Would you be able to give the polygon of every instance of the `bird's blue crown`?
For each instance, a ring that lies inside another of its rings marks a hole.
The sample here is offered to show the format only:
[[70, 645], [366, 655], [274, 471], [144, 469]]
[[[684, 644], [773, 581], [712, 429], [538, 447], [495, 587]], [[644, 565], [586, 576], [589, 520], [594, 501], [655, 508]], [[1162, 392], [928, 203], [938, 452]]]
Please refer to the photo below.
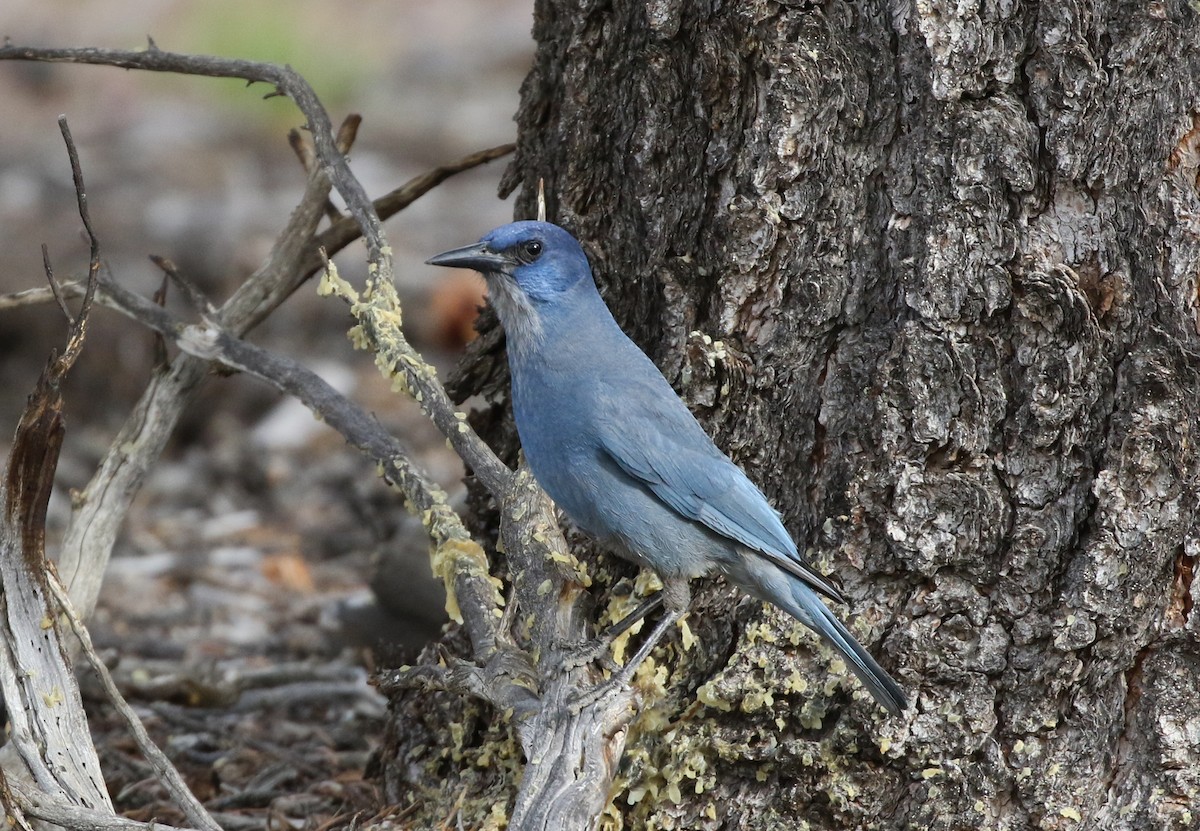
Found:
[[536, 302], [552, 301], [582, 279], [591, 279], [591, 270], [584, 251], [576, 239], [566, 230], [554, 224], [538, 221], [520, 221], [496, 228], [481, 240], [491, 252], [508, 254], [513, 264], [509, 273], [524, 293]]

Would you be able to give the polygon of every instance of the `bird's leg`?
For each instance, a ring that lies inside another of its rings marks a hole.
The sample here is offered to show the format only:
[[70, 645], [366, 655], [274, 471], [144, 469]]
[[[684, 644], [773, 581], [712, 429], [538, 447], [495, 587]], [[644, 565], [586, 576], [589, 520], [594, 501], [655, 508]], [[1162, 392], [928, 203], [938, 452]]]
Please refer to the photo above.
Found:
[[588, 664], [604, 656], [618, 638], [663, 603], [663, 592], [657, 591], [645, 599], [632, 611], [600, 634], [594, 639], [569, 653], [564, 661], [571, 669]]
[[656, 591], [645, 599], [632, 611], [601, 634], [597, 640], [602, 640], [609, 646], [619, 637], [657, 608], [664, 602], [663, 591]]
[[[686, 578], [664, 579], [664, 588], [638, 607], [645, 606], [652, 600], [666, 605], [665, 613], [630, 660], [608, 679], [581, 695], [572, 702], [572, 709], [577, 711], [604, 697], [614, 690], [627, 685], [642, 662], [646, 659], [668, 631], [686, 612], [690, 603], [690, 592]], [[620, 627], [628, 617], [615, 625]]]
[[668, 609], [647, 638], [628, 662], [604, 681], [578, 696], [571, 704], [572, 710], [576, 712], [608, 695], [615, 690], [628, 685], [637, 669], [667, 632], [670, 626], [677, 622], [683, 614], [682, 610]]

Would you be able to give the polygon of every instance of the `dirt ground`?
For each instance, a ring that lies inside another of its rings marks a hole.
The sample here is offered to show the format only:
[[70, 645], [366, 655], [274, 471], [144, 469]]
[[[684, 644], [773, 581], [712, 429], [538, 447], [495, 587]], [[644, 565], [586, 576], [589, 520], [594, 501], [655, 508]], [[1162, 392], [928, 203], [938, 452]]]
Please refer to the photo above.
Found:
[[[369, 682], [374, 668], [409, 660], [446, 622], [439, 586], [430, 578], [424, 534], [369, 464], [300, 407], [241, 377], [212, 377], [134, 504], [119, 540], [90, 629], [98, 646], [149, 729], [225, 828], [323, 828], [363, 822], [380, 811], [402, 819], [404, 806], [381, 806], [366, 772], [386, 706]], [[58, 274], [81, 274], [87, 260], [56, 117], [65, 112], [76, 137], [104, 259], [121, 283], [149, 295], [161, 279], [147, 255], [167, 256], [219, 302], [261, 261], [303, 188], [304, 176], [284, 137], [302, 119], [286, 101], [262, 101], [264, 90], [204, 79], [154, 77], [107, 68], [0, 64], [0, 294], [43, 285], [40, 244], [46, 242]], [[511, 117], [531, 54], [531, 0], [480, 0], [449, 4], [274, 0], [260, 4], [151, 0], [119, 5], [9, 0], [1, 33], [19, 44], [140, 48], [149, 33], [161, 48], [287, 61], [312, 81], [336, 121], [351, 111], [365, 117], [351, 164], [374, 196], [432, 167], [516, 137]], [[446, 372], [452, 364], [482, 286], [436, 274], [422, 260], [511, 219], [512, 207], [494, 194], [505, 160], [453, 179], [387, 224], [412, 339]], [[461, 492], [462, 466], [414, 405], [392, 393], [367, 356], [353, 351], [345, 336], [349, 315], [340, 303], [305, 287], [251, 336], [262, 346], [299, 358], [380, 418], [452, 495]], [[101, 310], [66, 391], [68, 430], [48, 519], [51, 553], [69, 515], [70, 490], [84, 487], [154, 368], [155, 339], [107, 310]], [[26, 395], [51, 349], [62, 344], [66, 324], [52, 306], [0, 311], [0, 449], [6, 450]], [[80, 676], [109, 789], [121, 810], [138, 819], [182, 822], [87, 672]], [[363, 274], [362, 250], [352, 247], [338, 259], [343, 276]]]

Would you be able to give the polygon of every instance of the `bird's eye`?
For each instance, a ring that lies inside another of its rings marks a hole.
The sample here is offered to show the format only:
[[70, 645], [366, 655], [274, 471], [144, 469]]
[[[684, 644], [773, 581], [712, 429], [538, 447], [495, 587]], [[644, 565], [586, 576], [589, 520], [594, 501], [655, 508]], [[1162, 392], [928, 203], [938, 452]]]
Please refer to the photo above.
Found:
[[541, 254], [543, 250], [543, 243], [537, 240], [528, 240], [521, 245], [519, 251], [520, 258], [524, 263], [529, 263], [537, 259]]

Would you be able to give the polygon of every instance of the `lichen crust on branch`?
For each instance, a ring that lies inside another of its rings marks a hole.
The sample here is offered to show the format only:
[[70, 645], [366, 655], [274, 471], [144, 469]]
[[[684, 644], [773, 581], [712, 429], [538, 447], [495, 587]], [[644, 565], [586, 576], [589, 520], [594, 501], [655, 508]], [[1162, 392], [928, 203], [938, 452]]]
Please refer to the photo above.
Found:
[[[430, 549], [430, 560], [432, 572], [444, 583], [446, 598], [446, 611], [449, 617], [460, 625], [464, 622], [456, 588], [459, 577], [468, 577], [476, 581], [485, 581], [493, 590], [487, 606], [493, 616], [499, 618], [505, 601], [502, 592], [503, 584], [499, 579], [490, 574], [488, 558], [481, 545], [468, 537], [444, 535], [433, 531], [432, 526], [441, 521], [439, 515], [444, 511], [454, 514], [448, 505], [442, 504], [423, 512], [422, 521], [429, 528], [433, 542]], [[458, 523], [457, 515], [453, 522]]]
[[[360, 294], [349, 282], [340, 276], [334, 263], [326, 261], [325, 271], [318, 285], [318, 292], [324, 296], [335, 295], [346, 301], [357, 324], [347, 332], [356, 348], [374, 351], [376, 365], [384, 376], [393, 382], [393, 390], [406, 392], [419, 403], [452, 443], [471, 434], [463, 413], [451, 412], [452, 427], [447, 428], [434, 403], [428, 401], [421, 391], [438, 384], [436, 372], [407, 341], [401, 330], [402, 314], [398, 297], [390, 280], [378, 279], [378, 273], [374, 268], [366, 290]], [[490, 574], [488, 558], [482, 547], [468, 535], [443, 490], [431, 488], [428, 494], [432, 504], [419, 515], [432, 540], [430, 555], [432, 573], [445, 584], [447, 615], [458, 624], [464, 623], [458, 592], [459, 578], [486, 582], [491, 592], [475, 592], [474, 602], [484, 601], [487, 614], [499, 618], [504, 604], [501, 581]]]
[[436, 371], [407, 340], [401, 329], [402, 315], [399, 300], [389, 275], [391, 270], [370, 263], [366, 290], [360, 293], [338, 274], [335, 264], [326, 260], [324, 274], [318, 287], [322, 294], [338, 296], [348, 304], [356, 323], [347, 333], [355, 347], [373, 352], [380, 372], [391, 381], [395, 390], [407, 393], [418, 403], [480, 482], [499, 501], [506, 492], [512, 473], [466, 422], [466, 416], [455, 408], [438, 379]]

